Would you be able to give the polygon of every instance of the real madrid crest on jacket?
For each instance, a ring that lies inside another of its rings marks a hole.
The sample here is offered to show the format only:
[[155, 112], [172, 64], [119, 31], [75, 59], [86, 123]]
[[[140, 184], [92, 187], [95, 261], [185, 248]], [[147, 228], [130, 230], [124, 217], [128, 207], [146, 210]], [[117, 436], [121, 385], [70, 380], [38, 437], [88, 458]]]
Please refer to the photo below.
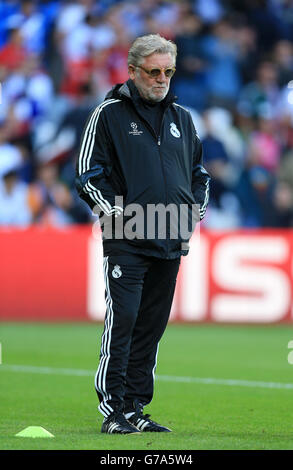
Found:
[[[146, 118], [139, 99], [131, 92], [132, 80], [116, 86], [108, 93], [105, 101], [93, 110], [86, 124], [81, 144], [81, 151], [77, 166], [77, 186], [80, 196], [93, 208], [97, 204], [105, 215], [114, 215], [118, 209], [115, 205], [115, 196], [123, 196], [124, 207], [133, 203], [140, 204], [144, 209], [149, 204], [175, 204], [178, 208], [182, 203], [190, 207], [198, 203], [200, 220], [204, 217], [208, 201], [209, 187], [209, 176], [203, 166], [202, 159], [202, 147], [195, 130], [190, 113], [175, 102], [175, 98], [170, 91], [161, 104], [161, 116], [157, 129]], [[117, 244], [121, 247], [126, 244], [128, 250], [134, 253], [139, 249], [140, 253], [161, 258], [172, 259], [188, 253], [188, 247], [182, 249], [183, 240], [179, 233], [178, 239], [170, 239], [168, 229], [166, 239], [157, 238], [150, 240], [145, 236], [141, 239], [125, 240], [103, 239], [105, 254]]]
[[177, 127], [175, 123], [173, 122], [171, 122], [170, 127], [170, 131], [173, 136], [177, 138], [180, 138], [181, 136], [180, 132]]

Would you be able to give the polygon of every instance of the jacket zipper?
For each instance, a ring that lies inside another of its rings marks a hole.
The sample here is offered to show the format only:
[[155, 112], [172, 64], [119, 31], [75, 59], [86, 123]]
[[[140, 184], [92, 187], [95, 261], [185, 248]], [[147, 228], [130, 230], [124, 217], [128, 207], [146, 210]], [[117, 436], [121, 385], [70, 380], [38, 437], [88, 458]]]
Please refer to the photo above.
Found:
[[[163, 177], [165, 185], [165, 205], [167, 208], [168, 202], [167, 184], [166, 177], [163, 162], [161, 150], [160, 148], [161, 144], [161, 133], [165, 116], [166, 110], [165, 110], [163, 114], [159, 132], [158, 138], [157, 142], [159, 147], [159, 152], [161, 165]], [[170, 235], [166, 233], [167, 255], [167, 260], [169, 257], [170, 248], [169, 245], [169, 240], [167, 235]]]
[[[166, 112], [166, 109], [163, 114], [159, 132], [159, 135], [156, 134], [153, 128], [143, 117], [138, 111], [136, 111], [140, 118], [150, 130], [151, 132], [154, 136], [157, 142], [157, 144], [159, 148], [159, 153], [162, 171], [165, 187], [165, 203], [167, 207], [168, 199], [166, 177], [163, 164], [161, 150], [160, 151], [161, 141], [161, 133]], [[167, 237], [166, 241], [167, 247], [167, 259], [169, 259], [169, 251], [170, 253], [169, 241]]]

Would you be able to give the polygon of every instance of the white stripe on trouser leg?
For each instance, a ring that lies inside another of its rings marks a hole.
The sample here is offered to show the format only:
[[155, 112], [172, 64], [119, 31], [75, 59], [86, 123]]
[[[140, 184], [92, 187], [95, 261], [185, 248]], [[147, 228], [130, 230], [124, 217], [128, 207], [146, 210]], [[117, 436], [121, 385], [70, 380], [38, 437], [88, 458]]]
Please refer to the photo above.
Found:
[[103, 265], [104, 269], [104, 273], [106, 290], [106, 311], [105, 326], [104, 333], [102, 338], [101, 353], [101, 358], [99, 367], [98, 372], [98, 389], [101, 393], [103, 397], [103, 400], [99, 408], [102, 413], [107, 416], [114, 410], [107, 404], [107, 400], [111, 399], [111, 396], [107, 393], [106, 388], [106, 379], [107, 369], [110, 353], [110, 349], [111, 331], [113, 322], [113, 318], [112, 301], [110, 294], [108, 278], [108, 257], [105, 257]]
[[108, 365], [110, 357], [111, 334], [113, 323], [113, 316], [112, 299], [110, 293], [108, 277], [108, 257], [105, 257], [103, 263], [104, 273], [106, 292], [106, 308], [105, 323], [104, 332], [102, 336], [101, 347], [101, 354], [99, 366], [96, 374], [95, 381], [95, 386], [97, 391], [102, 395], [103, 399], [101, 403], [98, 408], [104, 416], [109, 416], [109, 414], [113, 412], [113, 408], [106, 402], [111, 399], [111, 395], [107, 392], [106, 387], [106, 377]]
[[104, 332], [102, 338], [101, 351], [101, 355], [100, 362], [96, 377], [96, 386], [97, 390], [102, 394], [103, 400], [100, 405], [99, 409], [104, 416], [108, 416], [114, 410], [107, 404], [107, 400], [111, 398], [109, 394], [107, 393], [105, 383], [105, 378], [107, 370], [105, 370], [108, 351], [109, 351], [108, 344], [110, 340], [111, 332], [110, 332], [112, 324], [112, 317], [111, 298], [109, 294], [107, 274], [107, 264], [108, 258], [105, 256], [103, 265], [104, 269], [105, 280], [106, 288], [106, 308], [105, 325]]
[[157, 365], [157, 359], [159, 347], [159, 343], [158, 342], [157, 349], [155, 359], [155, 363], [152, 371], [153, 381], [154, 383], [155, 379], [155, 373]]
[[[114, 316], [113, 309], [113, 303], [110, 292], [108, 273], [109, 268], [108, 257], [106, 257], [105, 270], [105, 276], [106, 288], [108, 295], [109, 309], [111, 313], [109, 323], [108, 340], [106, 344], [106, 351], [105, 353], [106, 357], [105, 364], [105, 368], [103, 376], [103, 382], [102, 386], [105, 391], [106, 391], [106, 377], [108, 366], [108, 365], [110, 358], [110, 349], [112, 333], [113, 321]], [[112, 398], [110, 394], [106, 392], [107, 400], [109, 400]]]

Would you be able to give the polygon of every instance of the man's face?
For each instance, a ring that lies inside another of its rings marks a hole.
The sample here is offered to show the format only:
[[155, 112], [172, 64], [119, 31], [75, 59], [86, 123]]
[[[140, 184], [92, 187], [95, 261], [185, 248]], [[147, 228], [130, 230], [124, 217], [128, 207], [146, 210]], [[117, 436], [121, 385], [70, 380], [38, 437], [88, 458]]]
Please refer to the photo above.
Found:
[[[171, 77], [166, 76], [162, 69], [171, 69], [175, 67], [174, 59], [172, 57], [170, 53], [155, 53], [146, 57], [140, 67], [136, 67], [132, 65], [129, 65], [129, 76], [134, 82], [140, 94], [144, 99], [155, 102], [159, 102], [163, 100], [169, 91]], [[161, 69], [160, 74], [156, 77], [151, 77], [147, 72], [155, 69]]]

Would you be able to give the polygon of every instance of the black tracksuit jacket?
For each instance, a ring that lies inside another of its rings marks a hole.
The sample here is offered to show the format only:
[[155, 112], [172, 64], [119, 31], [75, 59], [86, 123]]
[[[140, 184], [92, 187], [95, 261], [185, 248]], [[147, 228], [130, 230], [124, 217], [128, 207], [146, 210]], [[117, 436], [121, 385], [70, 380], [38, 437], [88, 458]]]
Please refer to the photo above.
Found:
[[[175, 98], [170, 91], [162, 103], [163, 112], [159, 135], [145, 118], [142, 111], [140, 98], [137, 93], [133, 93], [134, 85], [129, 79], [126, 83], [115, 86], [107, 95], [105, 101], [93, 110], [84, 128], [77, 165], [76, 186], [81, 198], [87, 202], [92, 209], [98, 205], [103, 214], [113, 217], [115, 209], [115, 196], [123, 196], [123, 209], [130, 204], [136, 203], [146, 209], [148, 204], [176, 205], [179, 209], [181, 204], [188, 205], [189, 218], [191, 216], [191, 206], [197, 204], [199, 208], [199, 219], [203, 218], [206, 210], [209, 194], [209, 176], [203, 165], [202, 146], [196, 133], [190, 113], [175, 102]], [[167, 223], [166, 236], [163, 240], [156, 236], [151, 239], [146, 238], [146, 227], [143, 228], [143, 238], [127, 239], [107, 239], [103, 237], [104, 255], [132, 252], [167, 259], [172, 259], [188, 253], [188, 240], [180, 236], [180, 226], [177, 239], [170, 237], [171, 230]], [[131, 217], [123, 215], [124, 225]]]

